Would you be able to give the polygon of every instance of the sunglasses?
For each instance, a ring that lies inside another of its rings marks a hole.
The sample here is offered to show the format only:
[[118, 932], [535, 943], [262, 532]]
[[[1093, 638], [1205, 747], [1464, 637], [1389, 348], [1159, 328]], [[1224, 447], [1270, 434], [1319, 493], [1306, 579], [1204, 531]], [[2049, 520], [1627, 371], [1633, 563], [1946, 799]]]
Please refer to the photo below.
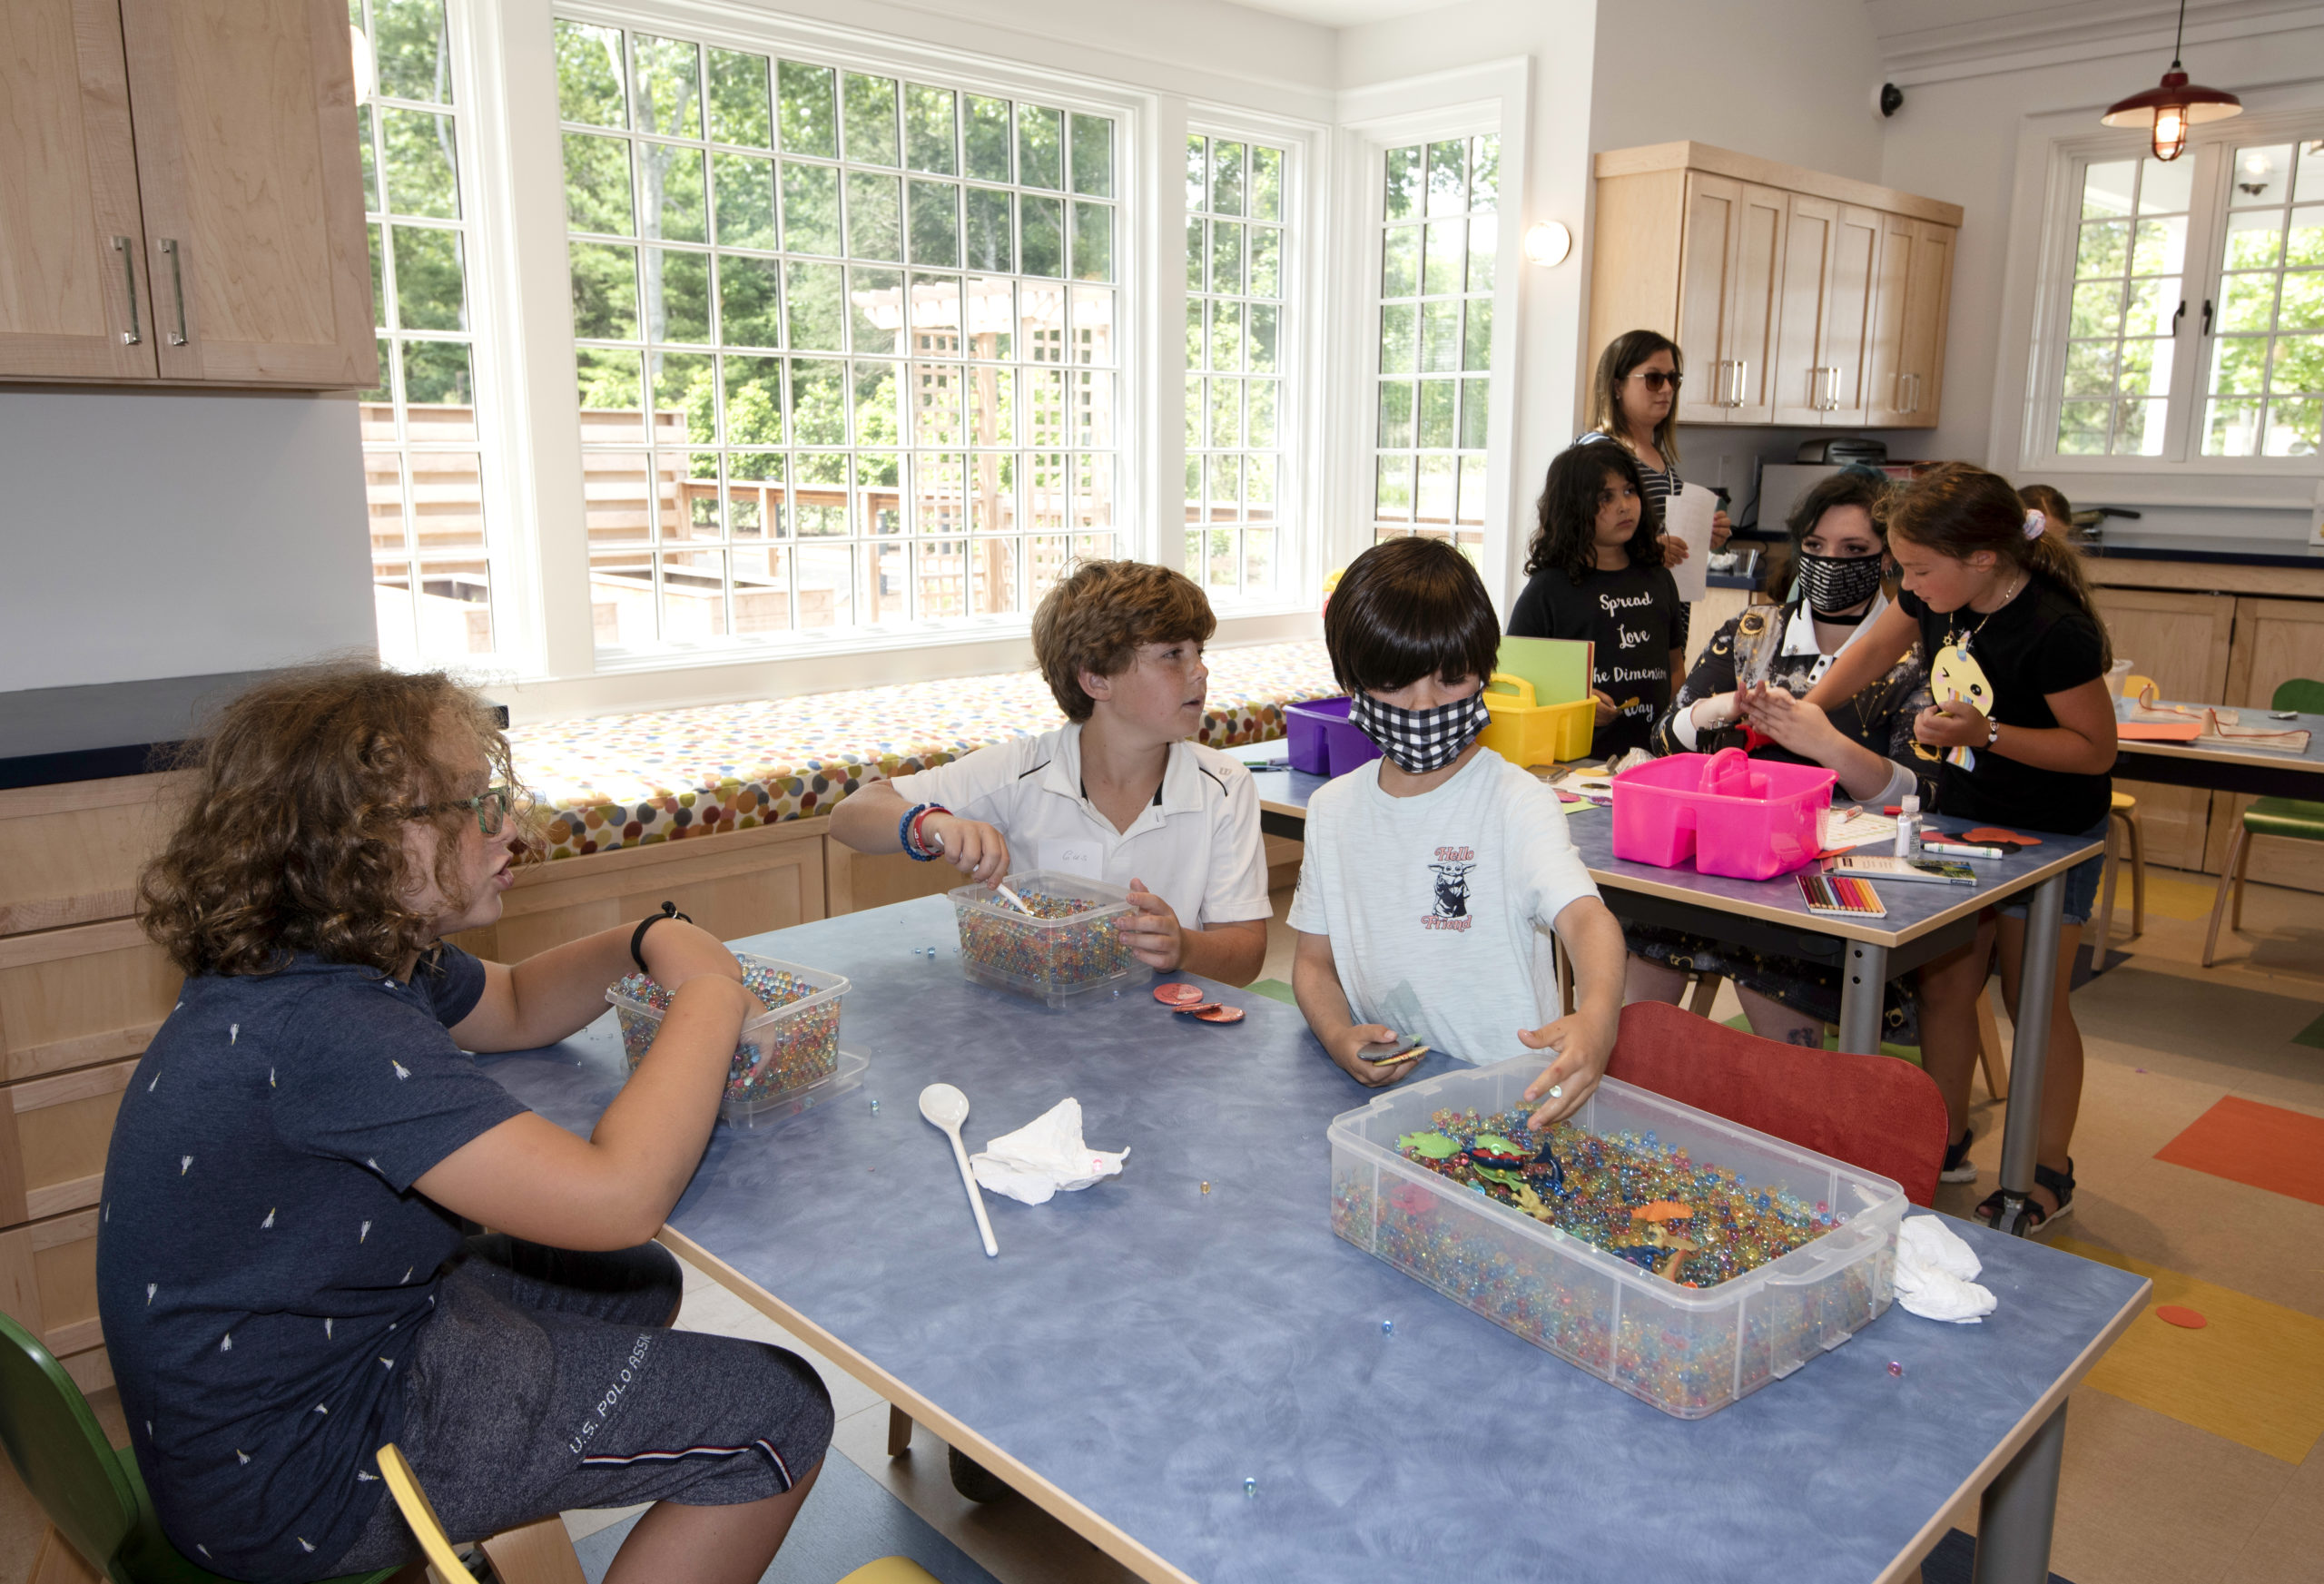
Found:
[[1635, 372], [1630, 377], [1643, 381], [1649, 391], [1658, 393], [1667, 388], [1676, 390], [1682, 385], [1684, 375], [1675, 372], [1666, 374], [1659, 370], [1648, 369]]
[[507, 816], [515, 801], [515, 792], [507, 785], [495, 785], [475, 798], [409, 807], [403, 812], [407, 818], [419, 818], [457, 810], [468, 810], [475, 813], [480, 832], [487, 837], [498, 834], [504, 827]]

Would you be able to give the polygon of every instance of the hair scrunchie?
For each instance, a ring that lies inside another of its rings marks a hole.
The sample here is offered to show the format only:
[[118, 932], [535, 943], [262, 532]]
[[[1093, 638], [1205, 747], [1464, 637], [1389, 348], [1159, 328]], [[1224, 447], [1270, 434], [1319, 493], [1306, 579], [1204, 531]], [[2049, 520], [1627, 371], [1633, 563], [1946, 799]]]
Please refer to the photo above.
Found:
[[2024, 536], [2029, 541], [2040, 538], [2044, 532], [2046, 521], [2045, 514], [2037, 509], [2027, 511], [2023, 526]]

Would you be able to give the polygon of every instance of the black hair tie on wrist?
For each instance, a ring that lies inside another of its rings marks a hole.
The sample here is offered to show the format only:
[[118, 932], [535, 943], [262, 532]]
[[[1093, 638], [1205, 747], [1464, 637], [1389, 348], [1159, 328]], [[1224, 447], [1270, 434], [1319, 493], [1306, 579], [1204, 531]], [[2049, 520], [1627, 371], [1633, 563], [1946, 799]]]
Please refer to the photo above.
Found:
[[673, 918], [691, 923], [691, 917], [678, 910], [674, 901], [666, 900], [661, 905], [660, 911], [648, 915], [642, 920], [634, 930], [630, 944], [631, 954], [641, 972], [651, 973], [642, 955], [642, 943], [647, 930], [655, 923]]

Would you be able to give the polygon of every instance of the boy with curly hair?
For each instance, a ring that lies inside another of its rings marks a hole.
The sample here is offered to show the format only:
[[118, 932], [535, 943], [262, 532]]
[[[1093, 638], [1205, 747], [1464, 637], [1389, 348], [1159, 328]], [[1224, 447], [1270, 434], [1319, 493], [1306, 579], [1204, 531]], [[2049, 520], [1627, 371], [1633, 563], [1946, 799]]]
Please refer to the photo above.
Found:
[[971, 879], [990, 884], [1019, 867], [1061, 871], [1127, 887], [1134, 910], [1119, 926], [1136, 956], [1161, 971], [1180, 970], [1240, 987], [1258, 976], [1265, 952], [1269, 901], [1256, 791], [1246, 768], [1230, 755], [1189, 741], [1202, 724], [1208, 674], [1201, 655], [1216, 621], [1201, 589], [1179, 572], [1121, 559], [1081, 563], [1043, 597], [1032, 622], [1036, 659], [1068, 722], [1051, 732], [997, 743], [936, 768], [866, 785], [833, 809], [832, 834], [859, 851], [946, 859]]
[[[606, 1574], [614, 1584], [676, 1578], [738, 1584], [759, 1579], [817, 1475], [834, 1424], [828, 1392], [804, 1360], [758, 1343], [671, 1329], [683, 1288], [676, 1261], [650, 1241], [691, 1177], [715, 1120], [743, 1019], [759, 1010], [730, 951], [679, 920], [616, 927], [507, 966], [480, 961], [446, 939], [497, 921], [521, 847], [507, 744], [481, 702], [447, 677], [347, 665], [271, 681], [230, 704], [202, 748], [185, 813], [142, 881], [145, 927], [188, 978], [127, 1087], [110, 1143], [97, 1254], [100, 1313], [140, 1470], [169, 1540], [200, 1567], [261, 1584], [315, 1579], [408, 1563], [419, 1550], [375, 1464], [382, 1442], [402, 1446], [455, 1541], [473, 1540], [570, 1510], [651, 1502]], [[565, 1038], [603, 1013], [603, 989], [635, 962], [675, 993], [657, 1040], [586, 1139], [527, 1110], [464, 1053], [531, 1048]], [[498, 1230], [464, 1238], [462, 1217]]]

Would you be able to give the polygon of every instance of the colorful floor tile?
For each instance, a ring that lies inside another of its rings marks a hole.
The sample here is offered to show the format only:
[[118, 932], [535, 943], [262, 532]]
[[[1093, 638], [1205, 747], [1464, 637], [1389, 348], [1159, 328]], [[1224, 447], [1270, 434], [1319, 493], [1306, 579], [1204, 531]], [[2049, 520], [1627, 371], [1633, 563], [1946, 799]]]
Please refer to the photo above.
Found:
[[[2324, 1432], [2324, 1320], [2060, 1235], [2051, 1244], [2070, 1253], [2144, 1275], [2154, 1284], [2147, 1307], [2086, 1377], [2089, 1385], [2286, 1462], [2301, 1463]], [[2196, 1330], [2163, 1322], [2153, 1311], [2166, 1305], [2196, 1311], [2207, 1323]]]
[[2314, 1048], [2324, 1049], [2324, 1016], [2320, 1016], [2294, 1036], [2291, 1042]]
[[2324, 1118], [2230, 1096], [2222, 1098], [2158, 1152], [2154, 1158], [2317, 1205], [2324, 1205]]

